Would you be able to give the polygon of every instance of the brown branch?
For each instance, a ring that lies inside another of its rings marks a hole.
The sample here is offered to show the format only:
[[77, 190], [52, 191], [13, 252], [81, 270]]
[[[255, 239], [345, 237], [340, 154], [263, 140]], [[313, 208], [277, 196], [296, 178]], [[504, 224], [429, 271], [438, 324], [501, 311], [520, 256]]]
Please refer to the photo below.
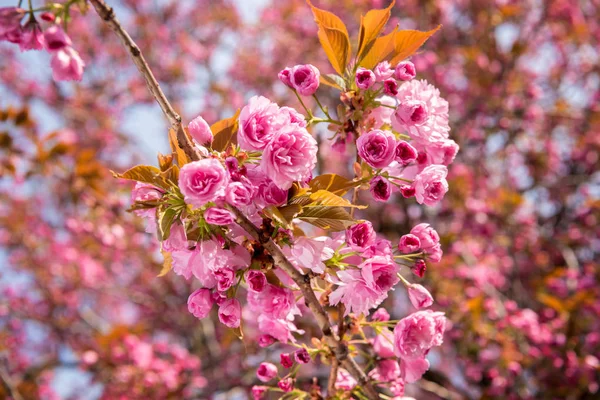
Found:
[[8, 372], [3, 369], [5, 368], [0, 368], [0, 382], [5, 390], [8, 396], [15, 400], [25, 400], [18, 391], [16, 385], [12, 380]]
[[339, 365], [339, 360], [338, 362], [337, 358], [333, 358], [332, 361], [329, 377], [328, 381], [327, 394], [327, 398], [329, 399], [333, 399], [336, 391], [335, 385], [337, 378], [337, 373]]
[[[314, 315], [328, 345], [332, 350], [336, 358], [360, 384], [364, 386], [365, 391], [370, 399], [378, 399], [378, 395], [365, 374], [351, 357], [349, 357], [347, 345], [339, 340], [332, 329], [328, 316], [316, 297], [312, 289], [310, 276], [301, 274], [286, 257], [278, 246], [270, 237], [265, 235], [235, 207], [229, 206], [236, 216], [238, 224], [263, 245], [272, 256], [279, 267], [283, 269], [294, 281], [300, 288], [306, 303]], [[183, 129], [180, 115], [172, 107], [154, 76], [140, 49], [123, 27], [115, 16], [114, 10], [102, 0], [90, 0], [99, 16], [106, 22], [121, 40], [130, 54], [139, 71], [144, 78], [151, 93], [158, 103], [174, 129], [177, 133], [178, 144], [191, 160], [198, 160], [199, 157], [193, 145]]]
[[330, 321], [327, 314], [316, 297], [311, 285], [310, 276], [301, 274], [286, 257], [278, 245], [274, 242], [270, 236], [261, 231], [238, 209], [230, 205], [226, 206], [235, 214], [237, 223], [256, 240], [260, 242], [263, 246], [272, 256], [276, 265], [286, 272], [299, 287], [305, 299], [305, 302], [314, 315], [318, 325], [322, 332], [326, 343], [333, 351], [335, 357], [364, 388], [370, 398], [378, 399], [378, 395], [365, 374], [351, 357], [349, 357], [347, 345], [339, 339], [332, 329]]

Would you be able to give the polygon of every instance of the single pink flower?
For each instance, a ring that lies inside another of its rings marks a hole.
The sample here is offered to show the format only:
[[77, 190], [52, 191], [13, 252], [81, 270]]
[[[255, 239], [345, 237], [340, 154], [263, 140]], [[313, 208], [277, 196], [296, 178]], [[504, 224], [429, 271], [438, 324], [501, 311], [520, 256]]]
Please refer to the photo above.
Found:
[[80, 81], [83, 75], [85, 64], [79, 55], [79, 53], [70, 47], [64, 47], [59, 50], [52, 52], [51, 64], [53, 78], [57, 81]]
[[401, 253], [406, 254], [415, 252], [420, 249], [421, 243], [419, 238], [413, 234], [406, 234], [401, 237], [398, 244], [398, 248]]
[[206, 145], [212, 143], [213, 139], [213, 135], [209, 125], [201, 116], [197, 116], [197, 117], [190, 121], [188, 125], [188, 132], [197, 143], [201, 145]]
[[348, 371], [342, 368], [339, 368], [337, 374], [335, 384], [335, 388], [339, 390], [349, 391], [353, 390], [357, 386], [357, 382]]
[[292, 391], [294, 388], [294, 380], [290, 377], [288, 377], [283, 379], [278, 382], [278, 386], [284, 393], [288, 393]]
[[237, 137], [240, 147], [245, 150], [262, 150], [272, 139], [275, 133], [284, 121], [280, 122], [281, 116], [278, 105], [263, 96], [254, 96], [248, 100], [248, 104], [240, 111], [238, 133]]
[[415, 177], [412, 185], [415, 190], [415, 196], [418, 203], [432, 206], [438, 203], [444, 196], [448, 189], [448, 182], [445, 180], [448, 172], [447, 167], [442, 165], [429, 165]]
[[318, 148], [316, 140], [306, 131], [306, 129], [296, 125], [288, 125], [280, 130], [266, 146], [263, 153], [260, 166], [265, 175], [269, 178], [280, 188], [285, 190], [291, 188], [293, 181], [302, 181], [310, 175], [317, 162], [316, 156]]
[[371, 222], [367, 221], [363, 221], [355, 224], [346, 229], [345, 233], [346, 241], [352, 250], [362, 252], [368, 247], [373, 244], [376, 238], [376, 234], [372, 226]]
[[218, 207], [210, 207], [203, 214], [205, 219], [207, 223], [215, 225], [224, 226], [234, 223], [235, 217], [232, 212], [226, 209]]
[[390, 63], [387, 61], [383, 61], [376, 65], [376, 66], [373, 71], [375, 75], [377, 83], [378, 82], [382, 82], [390, 78], [394, 75], [394, 69], [392, 69]]
[[20, 43], [19, 43], [21, 51], [32, 50], [42, 50], [45, 46], [45, 39], [42, 31], [39, 25], [36, 20], [32, 17], [22, 29], [22, 33]]
[[223, 196], [229, 180], [228, 175], [225, 169], [218, 160], [210, 158], [189, 163], [183, 166], [180, 171], [179, 180], [179, 185], [181, 192], [184, 196], [186, 202], [200, 208], [207, 203]]
[[396, 140], [393, 134], [389, 131], [373, 130], [359, 137], [356, 143], [359, 156], [369, 165], [374, 168], [383, 168], [388, 166], [393, 160], [395, 156], [396, 144]]
[[356, 85], [361, 89], [366, 90], [370, 88], [374, 85], [376, 81], [376, 77], [374, 73], [370, 70], [362, 67], [359, 67], [356, 72], [355, 79]]
[[408, 288], [408, 292], [409, 298], [413, 306], [418, 309], [430, 307], [433, 303], [433, 297], [426, 288], [419, 284], [411, 284]]
[[263, 382], [267, 382], [272, 379], [276, 376], [278, 371], [276, 366], [274, 364], [266, 362], [264, 362], [259, 365], [256, 374], [259, 380]]
[[220, 321], [222, 323], [230, 328], [236, 328], [240, 326], [241, 311], [241, 307], [239, 301], [234, 298], [224, 301], [219, 307], [218, 316]]
[[292, 85], [300, 95], [307, 96], [313, 95], [318, 89], [320, 82], [320, 72], [316, 67], [310, 64], [303, 65], [297, 65], [292, 68], [290, 75], [290, 81]]
[[404, 61], [397, 64], [394, 73], [394, 77], [399, 80], [408, 81], [414, 79], [416, 75], [416, 69], [414, 65], [411, 61]]
[[280, 362], [283, 367], [287, 369], [292, 367], [294, 362], [290, 354], [285, 353], [281, 353], [280, 356]]
[[246, 274], [246, 281], [248, 285], [249, 290], [256, 292], [262, 292], [267, 284], [266, 276], [263, 272], [256, 270], [249, 270]]
[[381, 176], [377, 176], [370, 180], [370, 192], [374, 199], [379, 202], [384, 202], [388, 201], [391, 195], [392, 191], [392, 186], [390, 182], [385, 178]]
[[293, 88], [293, 86], [291, 80], [291, 74], [292, 68], [286, 67], [278, 73], [278, 77], [282, 83], [284, 83], [287, 87], [292, 88]]
[[200, 319], [204, 318], [208, 315], [211, 310], [213, 303], [211, 293], [209, 289], [202, 288], [196, 290], [189, 296], [187, 304], [188, 306], [188, 311], [196, 317]]

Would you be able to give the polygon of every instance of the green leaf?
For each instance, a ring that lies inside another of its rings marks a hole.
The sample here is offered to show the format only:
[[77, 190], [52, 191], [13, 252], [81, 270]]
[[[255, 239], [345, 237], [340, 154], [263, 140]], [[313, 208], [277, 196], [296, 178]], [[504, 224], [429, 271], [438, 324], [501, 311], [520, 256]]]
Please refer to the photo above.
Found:
[[304, 208], [302, 212], [297, 217], [299, 219], [325, 230], [338, 231], [344, 230], [355, 223], [355, 221], [351, 215], [342, 207], [317, 206], [315, 207]]
[[353, 187], [359, 186], [359, 182], [352, 181], [342, 176], [335, 174], [324, 174], [326, 175], [321, 175], [314, 178], [308, 183], [314, 193], [319, 190], [326, 190], [335, 194], [339, 196], [342, 196], [349, 191]]
[[329, 207], [344, 207], [364, 209], [368, 206], [354, 205], [349, 201], [333, 193], [326, 190], [318, 190], [318, 191], [309, 195], [309, 199], [313, 201], [303, 207], [318, 207], [322, 206]]
[[325, 75], [321, 75], [320, 78], [320, 82], [324, 84], [335, 88], [344, 91], [346, 90], [346, 85], [344, 79], [338, 75], [334, 74], [329, 74]]
[[214, 150], [219, 152], [224, 151], [232, 144], [237, 144], [238, 118], [240, 113], [240, 109], [238, 109], [235, 114], [231, 117], [217, 122], [211, 126], [211, 131], [213, 134], [213, 141], [211, 147]]
[[169, 190], [170, 184], [162, 177], [160, 169], [153, 166], [143, 165], [138, 165], [128, 170], [121, 174], [111, 171], [114, 177], [124, 179], [147, 183]]
[[158, 236], [161, 241], [167, 240], [170, 234], [171, 227], [174, 222], [179, 216], [181, 212], [181, 209], [170, 207], [163, 210], [160, 208], [157, 209], [157, 228]]

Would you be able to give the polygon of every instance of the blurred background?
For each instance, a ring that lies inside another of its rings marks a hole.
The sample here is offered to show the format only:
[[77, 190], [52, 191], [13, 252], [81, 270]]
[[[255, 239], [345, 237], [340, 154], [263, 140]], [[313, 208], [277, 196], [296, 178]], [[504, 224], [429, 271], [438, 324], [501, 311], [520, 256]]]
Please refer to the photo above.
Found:
[[[419, 222], [428, 222], [441, 234], [444, 253], [442, 263], [429, 265], [422, 284], [431, 289], [438, 308], [453, 322], [441, 350], [432, 356], [432, 368], [419, 383], [407, 386], [407, 394], [420, 399], [596, 399], [600, 397], [600, 16], [600, 0], [505, 0], [397, 1], [388, 28], [427, 30], [444, 25], [413, 58], [418, 77], [436, 85], [450, 104], [451, 136], [462, 148], [450, 169], [450, 190], [440, 207], [426, 209], [404, 199], [370, 208], [363, 214], [393, 241]], [[158, 244], [139, 219], [128, 213], [130, 185], [113, 179], [109, 170], [121, 171], [136, 163], [156, 164], [156, 152], [168, 153], [167, 123], [117, 39], [92, 10], [83, 16], [75, 12], [67, 30], [87, 66], [81, 83], [53, 82], [47, 52], [22, 52], [10, 43], [0, 42], [0, 378], [13, 384], [24, 399], [248, 398], [257, 364], [266, 357], [278, 358], [277, 348], [260, 349], [250, 340], [241, 341], [215, 318], [199, 321], [187, 312], [186, 302], [192, 284], [172, 274], [158, 279], [162, 261]], [[210, 123], [232, 115], [251, 95], [262, 94], [283, 105], [298, 106], [294, 97], [276, 78], [283, 67], [312, 62], [324, 73], [333, 73], [318, 42], [312, 14], [304, 1], [234, 0], [117, 0], [108, 2], [139, 45], [166, 93], [188, 121], [200, 113]], [[383, 0], [316, 0], [312, 3], [340, 15], [355, 36], [362, 13], [389, 5]], [[325, 135], [318, 133], [322, 147], [319, 170], [340, 170], [340, 155], [331, 152]], [[384, 303], [396, 318], [405, 315], [407, 298], [399, 291]], [[319, 96], [333, 108], [338, 100], [323, 87]], [[17, 0], [0, 0], [0, 7], [16, 5]], [[306, 385], [312, 375], [321, 376], [318, 369], [306, 372]], [[6, 388], [0, 385], [0, 399], [7, 396]]]

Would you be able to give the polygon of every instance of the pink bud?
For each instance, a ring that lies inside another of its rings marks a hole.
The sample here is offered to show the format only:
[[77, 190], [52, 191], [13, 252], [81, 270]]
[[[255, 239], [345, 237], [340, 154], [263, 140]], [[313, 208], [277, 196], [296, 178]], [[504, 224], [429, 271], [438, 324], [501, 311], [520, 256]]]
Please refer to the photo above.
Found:
[[[79, 55], [79, 53], [72, 48], [67, 46], [56, 51], [52, 51], [51, 65], [53, 78], [57, 81], [69, 81], [74, 80], [79, 82], [82, 78], [85, 64]], [[48, 46], [48, 38], [46, 37], [47, 48]]]
[[376, 201], [383, 202], [387, 201], [391, 195], [391, 185], [389, 181], [381, 176], [375, 176], [370, 182], [370, 191], [373, 197]]
[[269, 387], [254, 385], [251, 390], [253, 398], [253, 400], [258, 400], [262, 399], [265, 393], [267, 392], [268, 388]]
[[282, 83], [291, 88], [293, 88], [293, 86], [291, 80], [291, 73], [292, 69], [288, 67], [286, 67], [286, 68], [280, 71], [278, 75], [278, 77]]
[[232, 212], [226, 209], [217, 207], [209, 207], [204, 213], [204, 217], [207, 223], [215, 225], [223, 226], [231, 224], [235, 219], [235, 218]]
[[291, 392], [292, 391], [294, 387], [294, 383], [292, 378], [288, 376], [288, 378], [283, 379], [278, 382], [278, 387], [285, 393]]
[[416, 75], [416, 71], [415, 67], [413, 63], [409, 61], [405, 61], [398, 64], [395, 69], [394, 75], [396, 79], [404, 81], [412, 80]]
[[62, 29], [59, 25], [53, 25], [45, 30], [44, 35], [47, 51], [57, 51], [71, 46], [72, 44], [71, 40], [69, 37]]
[[265, 334], [260, 336], [258, 341], [259, 345], [261, 348], [265, 348], [269, 346], [274, 343], [275, 343], [276, 339], [269, 335]]
[[316, 67], [310, 64], [303, 65], [298, 65], [292, 68], [291, 72], [290, 79], [292, 85], [300, 95], [307, 96], [313, 95], [318, 89], [320, 82], [320, 72]]
[[373, 72], [374, 72], [377, 82], [382, 82], [392, 77], [394, 73], [394, 71], [391, 67], [390, 63], [387, 61], [382, 61], [375, 67]]
[[285, 353], [281, 353], [283, 354], [280, 354], [280, 361], [281, 365], [285, 368], [290, 368], [293, 366], [293, 362], [294, 362], [289, 354]]
[[376, 80], [375, 74], [370, 70], [365, 68], [359, 67], [356, 72], [355, 81], [358, 87], [358, 88], [366, 90], [373, 86]]
[[424, 260], [420, 259], [418, 260], [417, 260], [412, 268], [413, 273], [417, 276], [421, 278], [423, 277], [426, 271], [426, 264]]
[[390, 316], [386, 309], [382, 308], [378, 308], [373, 314], [371, 318], [374, 321], [388, 321], [390, 318]]
[[213, 300], [209, 289], [202, 288], [195, 291], [189, 296], [187, 304], [188, 306], [188, 311], [196, 317], [200, 319], [204, 318], [208, 315], [211, 310], [214, 301]]
[[402, 236], [398, 244], [398, 248], [401, 252], [405, 254], [412, 253], [416, 251], [421, 247], [421, 243], [419, 238], [412, 234], [407, 234]]
[[42, 32], [38, 23], [34, 19], [30, 19], [30, 21], [23, 27], [22, 33], [21, 40], [19, 44], [22, 51], [31, 50], [39, 50], [45, 47], [45, 41], [44, 36]]
[[267, 382], [273, 378], [277, 375], [277, 368], [274, 364], [266, 362], [264, 362], [259, 365], [256, 374], [259, 380], [263, 382]]
[[301, 348], [303, 349], [299, 349], [294, 353], [294, 357], [296, 361], [300, 364], [306, 364], [310, 362], [311, 358], [308, 352], [305, 348]]
[[418, 152], [412, 145], [405, 141], [399, 141], [396, 148], [395, 157], [395, 161], [396, 161], [403, 165], [407, 165], [413, 162], [417, 159]]
[[384, 82], [384, 93], [391, 96], [396, 96], [398, 93], [398, 84], [394, 79], [390, 78], [391, 79], [386, 79]]
[[416, 192], [414, 187], [410, 185], [404, 185], [400, 187], [400, 191], [403, 197], [405, 198], [409, 198], [414, 196]]
[[206, 145], [212, 143], [213, 139], [213, 135], [209, 125], [201, 116], [198, 116], [188, 123], [188, 130], [193, 139], [198, 143], [202, 145]]
[[54, 22], [55, 18], [55, 15], [49, 12], [43, 12], [40, 16], [41, 19], [47, 22]]
[[409, 298], [413, 306], [418, 309], [429, 307], [433, 304], [433, 298], [426, 288], [419, 284], [411, 284], [408, 288], [408, 292]]
[[267, 284], [266, 276], [263, 272], [255, 270], [249, 270], [246, 275], [246, 282], [247, 280], [249, 290], [256, 292], [262, 292]]
[[235, 273], [233, 269], [229, 267], [224, 267], [214, 272], [214, 275], [217, 280], [217, 289], [222, 292], [228, 290], [232, 286], [235, 281]]
[[239, 327], [240, 323], [241, 313], [241, 307], [239, 301], [236, 299], [228, 299], [220, 305], [218, 313], [219, 319], [222, 323], [230, 328], [235, 328]]

